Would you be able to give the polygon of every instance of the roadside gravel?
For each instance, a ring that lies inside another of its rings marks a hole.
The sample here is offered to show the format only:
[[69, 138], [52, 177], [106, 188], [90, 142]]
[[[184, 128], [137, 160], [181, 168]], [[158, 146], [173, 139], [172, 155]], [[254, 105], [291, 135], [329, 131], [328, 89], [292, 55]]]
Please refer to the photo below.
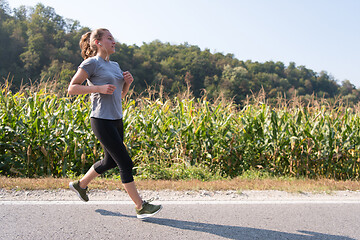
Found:
[[[157, 191], [141, 190], [140, 195], [145, 199], [154, 198], [160, 201], [351, 201], [360, 202], [360, 191], [336, 191], [328, 193], [312, 193], [308, 192], [292, 193], [281, 191], [253, 191], [255, 190], [247, 191], [207, 191], [203, 190], [195, 191], [181, 191], [165, 190]], [[12, 190], [0, 189], [0, 201], [67, 201], [78, 200], [77, 194], [67, 189], [51, 190]], [[89, 199], [96, 201], [129, 201], [130, 199], [126, 192], [123, 190], [114, 190], [110, 191], [102, 190], [89, 190]]]

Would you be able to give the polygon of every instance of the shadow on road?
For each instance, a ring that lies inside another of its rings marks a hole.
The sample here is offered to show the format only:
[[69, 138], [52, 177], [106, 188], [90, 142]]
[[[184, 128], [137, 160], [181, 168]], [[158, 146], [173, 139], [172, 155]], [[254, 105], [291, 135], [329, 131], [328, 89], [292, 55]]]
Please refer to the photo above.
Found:
[[[262, 239], [277, 240], [286, 239], [309, 240], [321, 239], [332, 240], [356, 240], [353, 238], [342, 236], [325, 234], [316, 232], [299, 230], [299, 234], [276, 231], [263, 229], [244, 227], [225, 225], [213, 224], [171, 219], [163, 218], [150, 218], [142, 221], [151, 224], [161, 225], [184, 230], [196, 231], [201, 232], [208, 233], [230, 239], [238, 240], [255, 239]], [[96, 212], [102, 215], [107, 216], [113, 216], [131, 218], [136, 218], [136, 216], [127, 215], [102, 209], [97, 209]]]
[[115, 212], [110, 211], [102, 209], [98, 209], [94, 211], [104, 216], [116, 216], [121, 217], [132, 218], [136, 218], [136, 216], [126, 215], [121, 213]]

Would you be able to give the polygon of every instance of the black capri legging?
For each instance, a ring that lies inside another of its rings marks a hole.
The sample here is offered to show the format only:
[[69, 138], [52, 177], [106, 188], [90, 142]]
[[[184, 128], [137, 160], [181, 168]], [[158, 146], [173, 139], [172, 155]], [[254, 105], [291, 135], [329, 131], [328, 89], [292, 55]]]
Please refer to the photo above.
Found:
[[109, 120], [105, 119], [91, 118], [91, 126], [94, 133], [100, 142], [103, 148], [104, 152], [104, 159], [97, 162], [93, 165], [96, 172], [100, 174], [104, 173], [104, 172], [117, 166], [119, 167], [122, 183], [129, 183], [134, 181], [132, 173], [133, 163], [123, 142], [124, 131], [123, 128], [123, 123], [122, 119], [116, 120]]

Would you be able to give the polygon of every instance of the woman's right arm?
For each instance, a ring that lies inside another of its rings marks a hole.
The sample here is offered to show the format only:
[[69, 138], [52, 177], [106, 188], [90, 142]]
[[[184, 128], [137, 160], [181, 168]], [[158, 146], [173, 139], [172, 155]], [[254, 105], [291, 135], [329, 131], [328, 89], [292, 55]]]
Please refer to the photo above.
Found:
[[78, 95], [91, 93], [95, 93], [97, 92], [105, 94], [112, 94], [116, 88], [115, 86], [110, 84], [104, 85], [95, 85], [91, 86], [83, 85], [82, 84], [88, 77], [88, 75], [86, 71], [81, 68], [78, 68], [77, 72], [76, 72], [71, 81], [69, 85], [68, 90], [69, 95]]

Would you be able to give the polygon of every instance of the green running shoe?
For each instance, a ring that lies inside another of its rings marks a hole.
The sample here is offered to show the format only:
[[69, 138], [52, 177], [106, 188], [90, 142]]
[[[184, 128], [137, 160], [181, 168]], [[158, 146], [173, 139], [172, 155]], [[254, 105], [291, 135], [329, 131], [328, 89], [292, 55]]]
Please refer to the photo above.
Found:
[[89, 201], [89, 199], [87, 195], [87, 191], [88, 187], [87, 187], [84, 189], [80, 187], [79, 182], [80, 181], [75, 181], [77, 182], [70, 182], [69, 184], [69, 188], [76, 193], [77, 193], [77, 194], [81, 200], [85, 202]]
[[162, 209], [162, 205], [155, 205], [148, 203], [153, 200], [147, 200], [149, 201], [144, 201], [141, 209], [140, 210], [136, 209], [137, 217], [137, 218], [142, 219], [150, 217], [156, 214]]

